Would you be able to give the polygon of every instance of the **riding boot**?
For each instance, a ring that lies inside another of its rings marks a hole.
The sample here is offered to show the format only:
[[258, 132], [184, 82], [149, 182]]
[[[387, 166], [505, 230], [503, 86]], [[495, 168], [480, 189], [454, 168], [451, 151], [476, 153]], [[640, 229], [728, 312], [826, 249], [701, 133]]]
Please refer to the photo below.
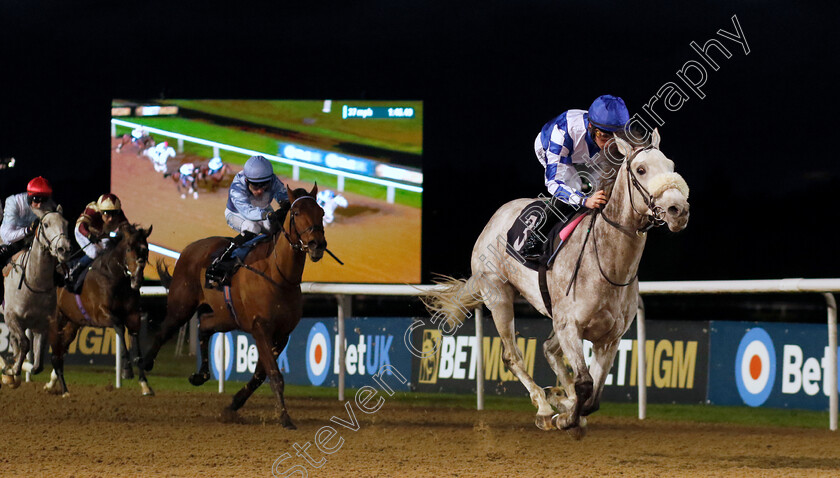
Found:
[[206, 286], [212, 288], [218, 288], [229, 283], [232, 268], [221, 266], [228, 259], [229, 259], [234, 250], [254, 238], [257, 234], [250, 231], [242, 231], [239, 235], [232, 239], [230, 243], [220, 256], [214, 259], [212, 263], [208, 266], [206, 273]]
[[545, 201], [543, 211], [545, 216], [545, 220], [538, 224], [531, 232], [520, 250], [520, 254], [527, 260], [535, 261], [540, 259], [544, 252], [546, 246], [550, 246], [551, 242], [551, 238], [547, 237], [554, 226], [559, 222], [568, 223], [575, 214], [580, 210], [579, 206], [570, 205], [561, 201], [557, 197], [552, 197], [550, 204]]
[[91, 265], [94, 259], [85, 254], [71, 267], [68, 270], [65, 279], [65, 285], [72, 291], [79, 290], [81, 284], [76, 284], [81, 275], [81, 273]]

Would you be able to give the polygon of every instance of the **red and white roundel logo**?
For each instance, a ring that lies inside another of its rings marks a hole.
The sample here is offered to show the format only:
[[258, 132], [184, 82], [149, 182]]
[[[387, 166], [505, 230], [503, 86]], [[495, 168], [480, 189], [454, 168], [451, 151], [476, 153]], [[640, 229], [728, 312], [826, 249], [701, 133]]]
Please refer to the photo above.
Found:
[[735, 371], [736, 384], [740, 395], [746, 404], [752, 406], [760, 406], [767, 400], [771, 393], [774, 384], [776, 371], [776, 362], [775, 349], [771, 338], [765, 330], [755, 327], [746, 333], [741, 340], [736, 356]]
[[308, 377], [313, 385], [321, 385], [325, 380], [328, 374], [329, 369], [331, 346], [328, 329], [319, 321], [311, 328], [307, 343], [307, 371]]
[[745, 349], [741, 367], [741, 375], [746, 389], [753, 394], [757, 394], [763, 391], [769, 379], [770, 372], [769, 361], [769, 353], [765, 345], [760, 340], [756, 340], [749, 343]]

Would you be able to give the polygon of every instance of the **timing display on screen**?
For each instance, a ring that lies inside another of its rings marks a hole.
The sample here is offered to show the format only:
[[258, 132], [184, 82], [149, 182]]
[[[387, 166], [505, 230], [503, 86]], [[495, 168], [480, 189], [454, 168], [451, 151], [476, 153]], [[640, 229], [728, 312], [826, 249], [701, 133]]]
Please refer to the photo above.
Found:
[[415, 117], [415, 109], [410, 106], [367, 107], [347, 105], [342, 106], [342, 119], [349, 119], [356, 118], [363, 119], [372, 118], [376, 119], [395, 118], [404, 118], [409, 119]]

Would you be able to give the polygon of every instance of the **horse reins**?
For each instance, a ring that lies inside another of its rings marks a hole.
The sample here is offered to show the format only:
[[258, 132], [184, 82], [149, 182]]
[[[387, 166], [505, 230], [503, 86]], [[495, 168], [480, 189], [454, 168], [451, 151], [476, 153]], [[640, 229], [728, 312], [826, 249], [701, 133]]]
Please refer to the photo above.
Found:
[[[576, 279], [590, 234], [593, 230], [598, 216], [602, 216], [606, 223], [635, 240], [634, 236], [643, 237], [651, 229], [665, 224], [662, 208], [655, 204], [655, 199], [639, 181], [632, 170], [631, 163], [639, 153], [653, 148], [653, 145], [636, 150], [625, 160], [627, 176], [627, 186], [631, 207], [636, 214], [647, 218], [647, 224], [634, 232], [629, 228], [609, 218], [602, 209], [596, 209], [592, 214], [592, 218], [583, 243], [573, 274], [566, 291], [567, 297]], [[597, 238], [593, 238], [595, 257], [601, 276], [610, 284], [617, 287], [624, 287], [629, 285], [637, 279], [639, 271], [638, 266], [635, 274], [625, 283], [615, 282], [607, 276], [601, 264], [598, 249]], [[633, 188], [640, 193], [644, 202], [651, 212], [646, 214], [638, 211], [633, 201]]]
[[[19, 289], [25, 284], [28, 290], [34, 293], [43, 293], [50, 292], [52, 289], [37, 290], [32, 288], [26, 280], [26, 267], [28, 264], [31, 251], [31, 247], [30, 247], [21, 263], [21, 279], [17, 289]], [[48, 251], [50, 251], [54, 242], [63, 236], [67, 237], [65, 233], [59, 233], [51, 240], [46, 237], [46, 232], [42, 233], [43, 225], [43, 218], [39, 222], [35, 234], [36, 241], [40, 243], [41, 241], [37, 241], [38, 237], [42, 234], [47, 241], [47, 245], [40, 244], [38, 245]], [[56, 211], [50, 211], [43, 215], [44, 218], [50, 214], [60, 214]]]

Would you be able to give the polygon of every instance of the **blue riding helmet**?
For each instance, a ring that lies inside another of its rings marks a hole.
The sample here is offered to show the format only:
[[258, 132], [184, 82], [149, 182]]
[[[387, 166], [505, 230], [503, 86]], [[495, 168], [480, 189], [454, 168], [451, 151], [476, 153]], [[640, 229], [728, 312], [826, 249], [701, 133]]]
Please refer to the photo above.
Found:
[[246, 163], [243, 170], [245, 177], [248, 181], [258, 183], [267, 181], [274, 177], [274, 172], [270, 162], [264, 156], [252, 156]]
[[613, 132], [624, 128], [625, 124], [629, 121], [629, 113], [623, 100], [619, 97], [608, 95], [604, 95], [597, 98], [592, 104], [588, 111], [590, 124], [601, 130]]

